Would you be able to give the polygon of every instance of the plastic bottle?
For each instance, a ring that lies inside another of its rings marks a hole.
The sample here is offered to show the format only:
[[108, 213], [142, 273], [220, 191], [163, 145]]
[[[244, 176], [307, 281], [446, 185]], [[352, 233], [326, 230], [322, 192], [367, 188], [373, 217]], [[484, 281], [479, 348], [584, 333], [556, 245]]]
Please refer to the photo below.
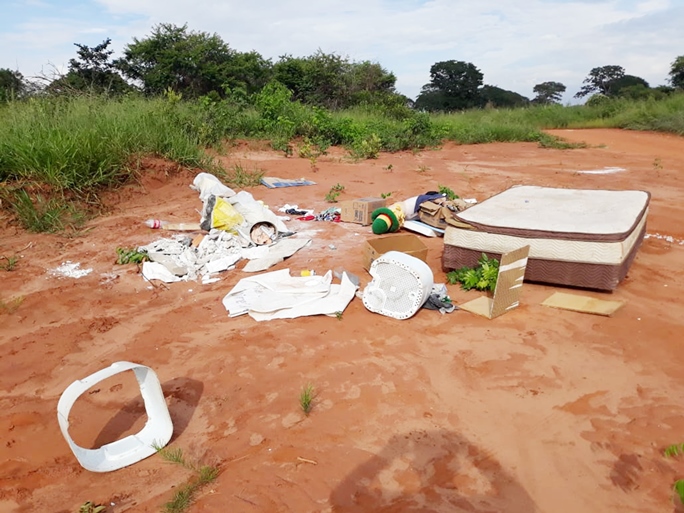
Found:
[[197, 231], [201, 229], [199, 223], [173, 223], [156, 219], [148, 219], [143, 223], [148, 227], [154, 229], [160, 229], [178, 231]]

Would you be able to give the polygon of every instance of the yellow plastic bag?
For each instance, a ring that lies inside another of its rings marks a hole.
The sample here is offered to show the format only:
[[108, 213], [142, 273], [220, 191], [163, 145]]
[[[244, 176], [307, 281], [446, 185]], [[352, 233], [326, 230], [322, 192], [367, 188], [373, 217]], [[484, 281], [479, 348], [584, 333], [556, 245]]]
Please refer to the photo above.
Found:
[[220, 197], [217, 197], [211, 214], [211, 227], [217, 229], [232, 233], [237, 234], [236, 227], [244, 223], [245, 219], [229, 202]]

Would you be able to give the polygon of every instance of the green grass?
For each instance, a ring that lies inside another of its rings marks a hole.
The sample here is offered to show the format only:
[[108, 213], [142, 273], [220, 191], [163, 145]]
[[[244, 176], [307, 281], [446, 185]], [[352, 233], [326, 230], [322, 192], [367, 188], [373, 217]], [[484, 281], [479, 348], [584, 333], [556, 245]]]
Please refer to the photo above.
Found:
[[228, 102], [184, 101], [173, 97], [145, 98], [133, 95], [115, 99], [93, 96], [63, 97], [37, 97], [0, 105], [0, 183], [7, 182], [10, 186], [1, 188], [3, 202], [27, 230], [51, 232], [77, 226], [98, 201], [98, 195], [103, 189], [120, 186], [138, 172], [142, 156], [156, 156], [171, 160], [182, 166], [214, 172], [235, 188], [257, 186], [264, 173], [261, 169], [248, 170], [238, 163], [225, 175], [204, 150], [208, 146], [220, 147], [224, 142], [240, 138], [269, 139], [274, 148], [291, 152], [293, 141], [304, 141], [300, 147], [302, 155], [312, 159], [312, 170], [316, 170], [316, 157], [332, 145], [344, 146], [353, 159], [377, 158], [380, 151], [393, 152], [437, 147], [447, 140], [462, 144], [475, 144], [495, 142], [535, 142], [544, 148], [570, 149], [577, 147], [544, 133], [544, 129], [573, 128], [617, 128], [661, 131], [684, 135], [684, 93], [678, 93], [659, 100], [602, 99], [583, 106], [533, 106], [516, 109], [482, 109], [450, 114], [430, 114], [413, 111], [405, 107], [365, 106], [338, 112], [331, 112], [290, 101], [287, 95], [271, 90], [256, 95], [252, 104], [236, 104]]
[[12, 271], [15, 269], [19, 259], [16, 255], [12, 256], [0, 255], [0, 269], [7, 272]]
[[314, 392], [314, 388], [312, 384], [308, 384], [300, 391], [299, 402], [300, 406], [303, 412], [308, 416], [311, 411], [313, 407]]
[[233, 188], [242, 189], [246, 187], [252, 187], [259, 186], [265, 173], [264, 171], [255, 165], [254, 169], [250, 170], [246, 168], [239, 163], [235, 163], [230, 170], [223, 175], [224, 182]]
[[190, 462], [186, 459], [181, 448], [172, 449], [168, 448], [163, 448], [157, 445], [153, 445], [158, 454], [166, 461], [182, 466], [188, 470], [192, 471], [193, 476], [189, 482], [177, 488], [174, 494], [170, 500], [164, 504], [163, 509], [166, 513], [182, 513], [186, 511], [193, 502], [196, 495], [203, 487], [217, 479], [220, 473], [219, 467], [208, 465], [199, 465], [198, 463]]

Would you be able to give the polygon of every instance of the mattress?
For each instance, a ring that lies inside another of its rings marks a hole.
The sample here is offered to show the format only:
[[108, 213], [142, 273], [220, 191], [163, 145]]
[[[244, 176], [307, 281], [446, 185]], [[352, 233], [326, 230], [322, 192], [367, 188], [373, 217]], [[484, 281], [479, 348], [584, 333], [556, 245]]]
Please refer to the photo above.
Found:
[[613, 290], [626, 275], [645, 235], [650, 193], [643, 191], [620, 191], [565, 189], [517, 185], [456, 215], [457, 219], [469, 225], [472, 229], [450, 227], [446, 229], [443, 262], [445, 270], [475, 265], [481, 253], [497, 256], [525, 245], [530, 245], [530, 254], [525, 280], [603, 290]]

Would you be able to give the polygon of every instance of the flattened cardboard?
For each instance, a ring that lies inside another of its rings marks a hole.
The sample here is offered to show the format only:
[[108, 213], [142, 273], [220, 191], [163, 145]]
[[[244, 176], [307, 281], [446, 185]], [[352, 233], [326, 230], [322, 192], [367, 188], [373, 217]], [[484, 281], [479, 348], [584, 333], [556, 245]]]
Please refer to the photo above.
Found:
[[493, 298], [482, 296], [465, 304], [459, 305], [459, 308], [488, 318], [493, 319], [519, 306], [519, 300], [524, 278], [530, 247], [529, 245], [513, 251], [503, 254], [500, 261], [498, 276]]
[[373, 261], [388, 251], [397, 251], [402, 252], [426, 262], [427, 258], [428, 249], [418, 236], [410, 234], [400, 234], [396, 235], [389, 235], [367, 239], [362, 257], [363, 261], [363, 266], [368, 272]]
[[473, 229], [475, 228], [455, 218], [453, 212], [445, 206], [430, 201], [426, 201], [420, 205], [418, 216], [421, 222], [440, 229], [444, 229], [450, 225], [453, 226], [464, 229]]
[[603, 300], [585, 296], [557, 292], [541, 303], [542, 305], [555, 308], [610, 317], [626, 303], [624, 301], [608, 300]]

